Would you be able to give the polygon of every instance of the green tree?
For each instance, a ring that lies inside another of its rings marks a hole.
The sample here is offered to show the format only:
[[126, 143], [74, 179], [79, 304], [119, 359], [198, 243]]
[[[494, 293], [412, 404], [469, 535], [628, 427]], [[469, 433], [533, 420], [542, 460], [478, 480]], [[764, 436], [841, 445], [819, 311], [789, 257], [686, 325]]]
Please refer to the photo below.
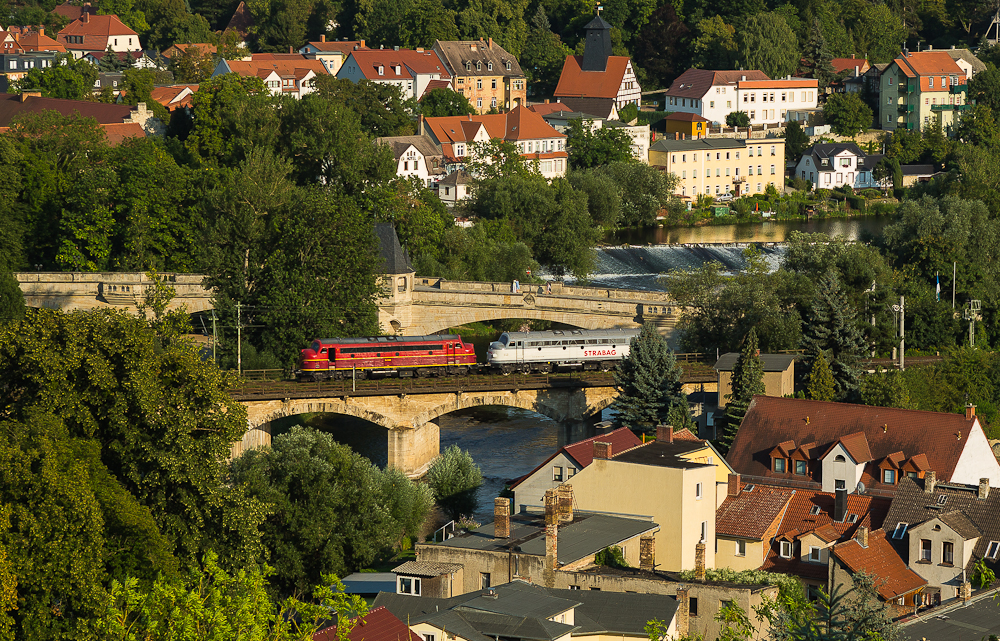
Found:
[[544, 6], [539, 4], [531, 23], [520, 62], [533, 96], [551, 96], [554, 92], [562, 71], [565, 60], [572, 52], [561, 40], [557, 34], [553, 33]]
[[278, 115], [274, 107], [274, 102], [263, 81], [259, 78], [230, 73], [221, 75], [203, 82], [192, 97], [192, 128], [184, 142], [184, 147], [192, 157], [208, 165], [234, 166], [247, 157], [251, 149], [260, 148], [273, 149], [279, 132]]
[[[645, 323], [638, 336], [631, 338], [629, 355], [623, 359], [619, 367], [614, 373], [616, 389], [619, 393], [614, 405], [618, 412], [617, 421], [621, 424], [649, 432], [655, 431], [656, 424], [666, 424], [671, 411], [676, 407], [687, 410], [687, 396], [682, 392], [681, 383], [682, 371], [665, 340], [651, 323]], [[686, 423], [673, 426], [679, 429], [691, 422], [689, 417]]]
[[810, 146], [810, 141], [797, 120], [792, 120], [786, 125], [784, 135], [785, 141], [785, 149], [786, 159], [797, 161]]
[[573, 119], [569, 124], [566, 143], [568, 148], [570, 168], [585, 169], [616, 162], [621, 163], [636, 162], [631, 150], [632, 139], [624, 129], [611, 127], [592, 128], [579, 119]]
[[462, 516], [471, 515], [478, 505], [477, 492], [483, 481], [481, 471], [467, 451], [463, 451], [456, 445], [451, 445], [432, 465], [428, 472], [426, 479], [436, 501], [451, 519], [457, 520]]
[[886, 641], [899, 641], [902, 637], [898, 623], [893, 622], [889, 606], [878, 596], [877, 585], [878, 579], [862, 572], [852, 576], [853, 585], [845, 591], [843, 584], [835, 586], [829, 595], [821, 591], [817, 600], [814, 614], [789, 626], [788, 638], [806, 641], [860, 641], [877, 638]]
[[439, 252], [436, 257], [425, 254], [416, 256], [415, 265], [418, 275], [434, 276], [455, 280], [474, 280], [500, 282], [523, 278], [527, 272], [538, 273], [539, 266], [532, 256], [531, 250], [524, 242], [519, 241], [509, 220], [481, 220], [471, 229], [451, 226], [443, 233]]
[[18, 321], [24, 318], [25, 312], [25, 301], [19, 284], [10, 271], [0, 271], [0, 324], [12, 321]]
[[719, 444], [727, 453], [732, 444], [739, 427], [748, 409], [754, 395], [764, 394], [763, 368], [755, 329], [751, 328], [745, 339], [739, 355], [734, 366], [731, 379], [731, 393], [726, 396], [726, 425], [719, 439]]
[[720, 15], [716, 15], [698, 22], [696, 26], [697, 35], [692, 43], [693, 65], [699, 68], [710, 69], [728, 69], [735, 68], [738, 49], [736, 38], [736, 28], [726, 23]]
[[102, 53], [104, 54], [100, 59], [97, 66], [99, 72], [112, 73], [122, 70], [124, 66], [119, 59], [117, 51], [116, 53], [109, 42], [108, 48]]
[[836, 72], [831, 63], [832, 57], [818, 17], [813, 23], [809, 39], [806, 44], [803, 53], [804, 65], [812, 75], [812, 77], [818, 80], [820, 88], [825, 88], [836, 78]]
[[960, 141], [975, 146], [995, 149], [1000, 147], [1000, 128], [997, 123], [994, 111], [982, 104], [971, 105], [970, 110], [964, 113], [955, 131], [955, 138]]
[[872, 123], [873, 116], [871, 108], [863, 101], [858, 93], [850, 92], [846, 93], [834, 93], [828, 97], [823, 109], [823, 114], [835, 133], [844, 136], [855, 136], [868, 130]]
[[980, 146], [968, 145], [960, 145], [957, 151], [957, 166], [958, 172], [962, 179], [956, 191], [960, 197], [970, 200], [978, 200], [985, 204], [989, 212], [995, 217], [1000, 215], [1000, 156], [992, 149]]
[[748, 113], [744, 111], [733, 111], [726, 115], [726, 125], [732, 127], [750, 127], [750, 119]]
[[447, 88], [435, 88], [420, 100], [420, 111], [423, 116], [429, 117], [458, 116], [476, 114], [475, 109], [466, 96]]
[[520, 58], [529, 28], [524, 16], [529, 3], [528, 0], [470, 0], [458, 14], [457, 22], [461, 39], [466, 40], [487, 39], [491, 37], [516, 59]]
[[537, 166], [535, 162], [527, 159], [520, 151], [516, 143], [495, 138], [488, 141], [470, 143], [469, 155], [466, 164], [466, 169], [480, 181], [485, 181], [503, 178], [520, 177], [527, 177], [536, 172]]
[[601, 173], [589, 170], [568, 172], [566, 177], [574, 188], [587, 194], [588, 200], [588, 208], [591, 218], [595, 224], [607, 229], [617, 229], [621, 213], [622, 200], [618, 186], [612, 177], [605, 173]]
[[608, 177], [617, 185], [621, 206], [620, 226], [653, 226], [662, 210], [679, 207], [679, 199], [674, 195], [679, 180], [675, 174], [665, 174], [646, 164], [633, 162], [613, 162], [593, 169], [595, 175]]
[[995, 117], [1000, 114], [1000, 68], [991, 65], [987, 69], [976, 74], [969, 83], [968, 98], [977, 104], [989, 107]]
[[867, 375], [862, 379], [860, 388], [861, 400], [866, 405], [911, 409], [910, 397], [906, 382], [901, 372], [884, 370], [878, 366], [875, 372]]
[[828, 401], [834, 401], [836, 393], [836, 384], [831, 370], [823, 352], [821, 350], [813, 359], [808, 378], [807, 395], [811, 400]]
[[859, 48], [859, 52], [873, 64], [891, 62], [899, 52], [902, 44], [909, 34], [901, 19], [894, 14], [888, 5], [882, 4], [865, 4], [859, 19], [854, 27], [855, 41]]
[[[102, 15], [116, 15], [127, 26], [137, 32], [142, 33], [148, 31], [150, 27], [143, 12], [137, 9], [133, 0], [105, 0], [100, 4], [98, 13]], [[138, 49], [142, 48], [137, 43], [135, 48]]]
[[16, 92], [37, 91], [45, 97], [81, 100], [90, 96], [98, 77], [98, 70], [84, 59], [74, 59], [72, 54], [56, 54], [52, 66], [44, 68], [32, 68], [19, 80], [14, 83]]
[[798, 67], [801, 56], [796, 35], [788, 25], [784, 17], [776, 13], [760, 13], [749, 17], [740, 29], [740, 40], [739, 57], [746, 68], [759, 70], [772, 78], [779, 78], [794, 73]]
[[803, 334], [803, 345], [808, 353], [813, 354], [823, 351], [828, 358], [831, 370], [836, 383], [836, 399], [841, 400], [853, 395], [857, 389], [860, 375], [859, 362], [866, 349], [866, 343], [856, 323], [856, 308], [851, 303], [842, 289], [838, 273], [831, 269], [821, 277], [818, 283], [816, 296], [810, 307]]
[[349, 80], [324, 75], [316, 78], [314, 82], [317, 96], [327, 98], [340, 103], [358, 115], [362, 128], [372, 137], [407, 135], [412, 134], [414, 130], [412, 116], [418, 112], [418, 107], [414, 99], [404, 99], [401, 88], [390, 84], [365, 81], [354, 83]]
[[[677, 15], [677, 11], [672, 3], [666, 2], [650, 15], [649, 22], [642, 27], [638, 36], [632, 46], [637, 72], [644, 76], [641, 80], [643, 88], [666, 87], [687, 68], [689, 29], [682, 19]], [[615, 55], [628, 55], [627, 51], [614, 50]], [[612, 30], [613, 42], [616, 31]]]
[[201, 83], [210, 77], [216, 66], [212, 54], [193, 46], [186, 48], [182, 53], [175, 53], [170, 60], [169, 69], [173, 74], [176, 83]]

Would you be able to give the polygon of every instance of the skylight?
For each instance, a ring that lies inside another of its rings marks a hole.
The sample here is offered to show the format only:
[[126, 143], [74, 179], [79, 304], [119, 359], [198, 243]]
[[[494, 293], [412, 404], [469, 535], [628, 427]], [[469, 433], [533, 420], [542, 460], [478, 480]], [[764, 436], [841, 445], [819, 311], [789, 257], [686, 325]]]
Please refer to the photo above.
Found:
[[812, 515], [819, 515], [821, 511], [821, 510], [820, 506], [816, 505], [814, 505], [810, 510], [809, 514]]
[[901, 540], [904, 536], [908, 528], [908, 524], [900, 522], [897, 525], [891, 537], [895, 540]]

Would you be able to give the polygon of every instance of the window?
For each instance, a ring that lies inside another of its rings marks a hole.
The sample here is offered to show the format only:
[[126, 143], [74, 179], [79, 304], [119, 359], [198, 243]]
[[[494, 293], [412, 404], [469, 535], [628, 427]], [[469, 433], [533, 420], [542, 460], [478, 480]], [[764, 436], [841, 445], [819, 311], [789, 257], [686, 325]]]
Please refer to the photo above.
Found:
[[942, 563], [945, 564], [952, 565], [954, 560], [954, 547], [953, 543], [949, 542], [944, 542], [942, 546]]
[[689, 611], [689, 616], [698, 616], [698, 599], [695, 597], [690, 597], [688, 601]]
[[786, 463], [785, 459], [781, 458], [774, 458], [774, 471], [777, 473], [785, 473], [786, 469]]
[[553, 466], [553, 481], [563, 481], [563, 466]]
[[701, 524], [701, 536], [700, 540], [703, 542], [707, 541], [708, 537], [708, 521], [703, 521]]
[[481, 98], [477, 98], [477, 109], [481, 109], [482, 107], [482, 100]]
[[579, 590], [582, 588], [578, 585], [572, 585], [568, 587], [571, 590]]
[[491, 89], [496, 89], [497, 87], [497, 81], [495, 78], [491, 80], [492, 85]]
[[482, 80], [480, 77], [476, 82], [476, 88], [480, 90], [482, 89]]
[[493, 97], [491, 103], [491, 107], [496, 108], [497, 106], [497, 98], [495, 97]]
[[810, 546], [809, 560], [813, 562], [821, 562], [821, 548], [813, 546]]
[[727, 108], [731, 108], [731, 101], [727, 101]]
[[398, 593], [403, 594], [407, 594], [417, 596], [421, 595], [420, 586], [421, 579], [415, 578], [400, 576], [399, 578]]
[[491, 578], [490, 573], [480, 573], [481, 579], [481, 589], [487, 589], [491, 587]]
[[571, 478], [576, 475], [577, 470], [573, 467], [567, 467], [566, 470], [567, 474], [567, 478]]
[[810, 510], [809, 514], [812, 515], [819, 515], [821, 512], [821, 507], [818, 505], [813, 505]]
[[947, 495], [942, 495], [937, 498], [937, 505], [942, 505], [942, 506], [946, 504], [948, 497]]
[[919, 560], [922, 562], [931, 562], [931, 541], [927, 539], [921, 539], [920, 544], [920, 553]]
[[759, 165], [757, 167], [757, 175], [762, 175], [762, 167], [763, 166]]
[[379, 65], [378, 70], [378, 75], [380, 76], [384, 75], [384, 67], [383, 65]]
[[934, 88], [934, 77], [929, 77], [928, 81], [929, 83], [929, 88]]
[[904, 536], [906, 532], [908, 527], [907, 523], [900, 522], [897, 525], [894, 531], [893, 530], [892, 538], [896, 540], [901, 540]]
[[[771, 164], [773, 165], [770, 165], [770, 173], [771, 175], [775, 175], [776, 172], [775, 165]], [[802, 461], [803, 465], [806, 462]]]
[[[835, 483], [835, 489], [846, 489], [846, 481], [844, 480], [836, 480]], [[827, 182], [829, 182], [829, 175], [827, 175]]]
[[779, 556], [787, 559], [792, 558], [793, 553], [792, 550], [792, 543], [788, 541], [781, 541], [779, 544]]
[[686, 171], [682, 171], [682, 179], [686, 179]]
[[834, 459], [835, 462], [846, 462], [846, 458], [841, 454], [838, 454]]
[[[772, 156], [776, 156], [776, 147], [773, 145], [771, 145], [770, 150], [770, 155]], [[782, 116], [783, 117], [784, 117], [783, 113]]]
[[738, 540], [736, 543], [736, 553], [735, 551], [736, 556], [746, 556], [746, 541], [742, 540]]
[[682, 162], [686, 162], [686, 154], [682, 154]]
[[703, 497], [703, 487], [702, 483], [697, 483], [695, 487], [695, 498], [700, 501]]
[[988, 558], [995, 560], [1000, 552], [1000, 542], [995, 541], [991, 541], [988, 546], [985, 556]]
[[714, 101], [710, 101], [710, 108], [714, 108]]
[[895, 484], [896, 476], [896, 471], [889, 469], [885, 469], [887, 470], [883, 470], [883, 483], [890, 484]]
[[697, 178], [697, 171], [696, 169], [692, 171], [692, 178]]

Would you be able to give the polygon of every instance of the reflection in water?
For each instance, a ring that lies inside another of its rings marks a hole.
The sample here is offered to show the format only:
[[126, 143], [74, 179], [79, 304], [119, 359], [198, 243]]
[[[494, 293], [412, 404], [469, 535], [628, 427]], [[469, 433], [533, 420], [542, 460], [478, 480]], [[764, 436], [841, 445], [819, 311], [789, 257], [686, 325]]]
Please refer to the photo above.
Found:
[[850, 219], [843, 218], [815, 219], [808, 221], [772, 221], [710, 226], [671, 228], [656, 227], [619, 230], [607, 240], [608, 244], [658, 244], [719, 243], [748, 242], [786, 242], [792, 231], [811, 233], [824, 233], [834, 236], [841, 235], [850, 240], [859, 240], [868, 235], [875, 237], [880, 236], [884, 227], [895, 222], [894, 218], [886, 216], [879, 217], [872, 216]]

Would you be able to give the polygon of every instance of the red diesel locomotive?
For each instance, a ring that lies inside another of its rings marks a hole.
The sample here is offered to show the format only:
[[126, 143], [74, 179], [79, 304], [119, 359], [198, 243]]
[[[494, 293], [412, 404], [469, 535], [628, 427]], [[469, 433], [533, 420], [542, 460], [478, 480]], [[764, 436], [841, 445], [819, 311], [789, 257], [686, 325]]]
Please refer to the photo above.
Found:
[[300, 350], [296, 375], [300, 381], [316, 381], [330, 378], [339, 379], [355, 377], [361, 379], [377, 376], [421, 377], [447, 375], [466, 375], [476, 366], [476, 357], [473, 345], [464, 343], [459, 335], [430, 335], [426, 336], [384, 336], [364, 338], [315, 339], [309, 348]]

